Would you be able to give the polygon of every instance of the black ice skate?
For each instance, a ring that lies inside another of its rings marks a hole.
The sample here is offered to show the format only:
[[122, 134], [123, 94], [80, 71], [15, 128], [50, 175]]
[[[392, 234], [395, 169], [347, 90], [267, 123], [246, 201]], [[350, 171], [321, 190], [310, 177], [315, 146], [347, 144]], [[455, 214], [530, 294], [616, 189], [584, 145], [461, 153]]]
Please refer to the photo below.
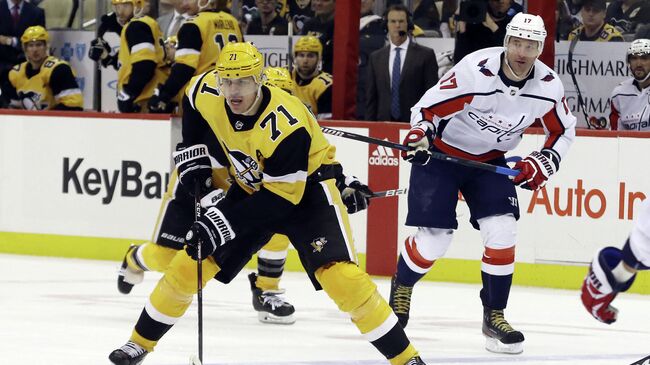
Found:
[[120, 348], [115, 350], [109, 355], [109, 359], [113, 364], [118, 365], [136, 365], [141, 364], [144, 359], [148, 353], [147, 351], [135, 343], [133, 342], [129, 341]]
[[138, 284], [142, 282], [144, 277], [144, 271], [140, 269], [135, 269], [129, 266], [127, 261], [127, 257], [134, 254], [138, 246], [133, 244], [131, 244], [127, 251], [125, 255], [121, 266], [118, 272], [117, 286], [120, 293], [125, 294], [129, 294], [135, 284]]
[[253, 296], [252, 301], [253, 307], [258, 313], [258, 318], [262, 323], [281, 324], [292, 324], [296, 321], [294, 315], [295, 310], [293, 306], [282, 298], [280, 295], [285, 292], [283, 290], [273, 291], [263, 291], [256, 286], [257, 275], [252, 273], [248, 276]]
[[418, 356], [417, 356], [408, 360], [404, 365], [426, 365], [424, 361]]
[[484, 308], [482, 331], [486, 338], [486, 349], [492, 352], [499, 353], [518, 354], [523, 352], [523, 345], [524, 337], [522, 333], [513, 329], [511, 325], [505, 320], [503, 310], [493, 310], [488, 308]]
[[392, 277], [389, 304], [398, 319], [398, 321], [403, 328], [406, 328], [409, 318], [410, 305], [413, 288], [397, 282], [396, 275]]

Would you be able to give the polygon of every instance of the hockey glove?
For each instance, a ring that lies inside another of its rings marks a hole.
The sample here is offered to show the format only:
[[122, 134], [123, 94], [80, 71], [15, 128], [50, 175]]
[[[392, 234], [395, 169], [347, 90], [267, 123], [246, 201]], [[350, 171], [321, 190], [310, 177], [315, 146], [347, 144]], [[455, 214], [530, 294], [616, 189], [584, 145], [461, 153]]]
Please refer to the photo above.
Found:
[[349, 214], [352, 214], [367, 209], [370, 203], [370, 198], [372, 197], [373, 193], [368, 186], [364, 184], [354, 176], [346, 176], [344, 182], [345, 186], [340, 186], [342, 200], [346, 207]]
[[136, 104], [134, 102], [135, 99], [130, 96], [129, 94], [122, 90], [118, 92], [117, 100], [118, 110], [122, 113], [137, 113], [140, 111], [140, 107]]
[[591, 264], [587, 275], [583, 283], [581, 290], [581, 300], [584, 306], [592, 316], [603, 323], [610, 324], [616, 321], [618, 310], [610, 304], [619, 292], [625, 291], [630, 288], [636, 276], [634, 276], [624, 283], [617, 282], [612, 273], [612, 268], [619, 264], [622, 258], [622, 254], [620, 249], [613, 247], [604, 247], [597, 255]]
[[[212, 207], [197, 221], [194, 222], [186, 235], [186, 243], [185, 250], [189, 256], [196, 260], [203, 260], [214, 253], [217, 248], [222, 245], [235, 238], [236, 234], [232, 229], [228, 221], [221, 211], [217, 207]], [[198, 249], [200, 245], [201, 250], [201, 254], [199, 258]]]
[[175, 103], [171, 102], [171, 96], [163, 91], [163, 85], [159, 84], [154, 93], [151, 97], [148, 102], [148, 108], [151, 113], [172, 113], [175, 107]]
[[17, 96], [23, 109], [28, 110], [40, 110], [38, 102], [38, 98], [36, 93], [32, 91], [26, 92], [18, 91]]
[[519, 174], [514, 177], [513, 182], [525, 189], [532, 190], [537, 190], [543, 187], [546, 183], [549, 177], [558, 171], [560, 159], [555, 151], [548, 149], [544, 149], [540, 152], [534, 151], [525, 158], [515, 164], [514, 169], [519, 170]]
[[112, 49], [108, 43], [104, 39], [100, 38], [96, 38], [90, 42], [90, 47], [88, 53], [89, 58], [96, 62], [101, 61], [107, 58], [110, 54]]
[[431, 160], [431, 153], [429, 149], [431, 145], [434, 127], [430, 122], [425, 121], [421, 121], [411, 128], [404, 140], [403, 145], [410, 147], [412, 149], [408, 151], [402, 151], [401, 155], [404, 160], [413, 163], [421, 165], [425, 165]]
[[178, 178], [181, 184], [188, 188], [190, 195], [194, 196], [194, 186], [199, 182], [202, 194], [206, 192], [212, 187], [212, 168], [207, 146], [204, 144], [199, 144], [191, 146], [186, 146], [181, 143], [177, 145], [177, 151], [173, 153], [174, 162], [178, 171]]

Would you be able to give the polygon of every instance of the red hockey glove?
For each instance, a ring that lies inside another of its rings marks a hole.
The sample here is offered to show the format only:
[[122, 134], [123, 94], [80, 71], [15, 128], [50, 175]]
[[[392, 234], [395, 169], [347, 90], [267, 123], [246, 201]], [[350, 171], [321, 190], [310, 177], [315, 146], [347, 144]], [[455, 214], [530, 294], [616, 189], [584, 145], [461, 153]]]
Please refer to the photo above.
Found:
[[581, 291], [581, 300], [584, 306], [592, 316], [603, 323], [610, 324], [616, 321], [618, 310], [610, 304], [615, 298], [618, 293], [626, 291], [630, 288], [636, 277], [635, 275], [625, 282], [618, 282], [614, 277], [612, 270], [621, 262], [623, 254], [619, 248], [613, 247], [605, 247], [599, 251], [590, 266], [589, 271], [583, 283]]
[[413, 148], [409, 151], [402, 151], [401, 156], [404, 160], [416, 164], [425, 165], [431, 160], [431, 154], [429, 150], [432, 139], [434, 127], [430, 122], [425, 121], [421, 121], [411, 128], [404, 140], [403, 145]]
[[592, 316], [603, 323], [610, 324], [616, 321], [618, 310], [614, 307], [610, 305], [616, 296], [616, 293], [612, 291], [605, 293], [598, 289], [600, 283], [596, 279], [592, 269], [590, 268], [589, 273], [583, 283], [581, 291], [581, 299], [584, 306]]
[[559, 168], [559, 163], [560, 159], [556, 152], [549, 149], [544, 149], [540, 152], [534, 151], [524, 159], [515, 164], [514, 169], [520, 170], [520, 173], [514, 177], [513, 182], [523, 188], [530, 190], [538, 190], [544, 186], [550, 176], [557, 172]]

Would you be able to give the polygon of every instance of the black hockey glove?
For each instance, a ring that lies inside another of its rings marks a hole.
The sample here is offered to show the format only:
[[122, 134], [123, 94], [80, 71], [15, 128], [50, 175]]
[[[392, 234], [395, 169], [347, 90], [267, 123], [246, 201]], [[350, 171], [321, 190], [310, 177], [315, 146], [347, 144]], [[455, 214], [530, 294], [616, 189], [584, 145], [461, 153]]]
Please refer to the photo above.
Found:
[[202, 194], [208, 191], [212, 185], [212, 168], [207, 146], [203, 144], [188, 146], [181, 143], [177, 145], [177, 151], [173, 153], [174, 162], [178, 171], [178, 179], [189, 191], [191, 196], [195, 196], [194, 188], [198, 182], [200, 185]]
[[110, 54], [112, 49], [108, 43], [104, 39], [100, 38], [96, 38], [90, 42], [90, 47], [88, 53], [89, 58], [96, 62], [101, 61], [107, 58]]
[[345, 176], [344, 186], [338, 185], [341, 192], [342, 201], [346, 206], [348, 214], [352, 214], [367, 209], [370, 203], [370, 199], [373, 195], [373, 193], [368, 186], [364, 184], [354, 176]]
[[148, 102], [148, 108], [151, 113], [172, 113], [176, 106], [175, 103], [171, 102], [172, 96], [168, 95], [163, 89], [163, 85], [159, 84], [154, 93], [151, 97]]
[[[217, 207], [212, 207], [197, 221], [193, 223], [186, 236], [186, 243], [185, 250], [189, 256], [196, 260], [200, 259], [203, 260], [214, 253], [218, 247], [235, 238], [236, 234], [232, 229], [228, 221], [221, 211]], [[200, 246], [201, 254], [197, 253]]]

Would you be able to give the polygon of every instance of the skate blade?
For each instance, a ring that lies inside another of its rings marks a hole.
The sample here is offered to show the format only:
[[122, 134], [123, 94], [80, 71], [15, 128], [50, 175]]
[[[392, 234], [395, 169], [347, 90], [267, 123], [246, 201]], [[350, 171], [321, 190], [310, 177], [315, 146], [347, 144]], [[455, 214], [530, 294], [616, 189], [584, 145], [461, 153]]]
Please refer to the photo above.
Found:
[[260, 322], [268, 324], [278, 324], [289, 325], [294, 324], [296, 320], [293, 314], [286, 316], [281, 317], [265, 312], [258, 312], [258, 318]]
[[523, 352], [523, 342], [521, 342], [510, 344], [505, 344], [498, 340], [494, 338], [486, 336], [486, 349], [491, 352], [497, 353], [514, 354], [519, 354]]
[[197, 355], [193, 355], [190, 357], [190, 361], [189, 364], [192, 365], [202, 365], [202, 364], [200, 360]]

